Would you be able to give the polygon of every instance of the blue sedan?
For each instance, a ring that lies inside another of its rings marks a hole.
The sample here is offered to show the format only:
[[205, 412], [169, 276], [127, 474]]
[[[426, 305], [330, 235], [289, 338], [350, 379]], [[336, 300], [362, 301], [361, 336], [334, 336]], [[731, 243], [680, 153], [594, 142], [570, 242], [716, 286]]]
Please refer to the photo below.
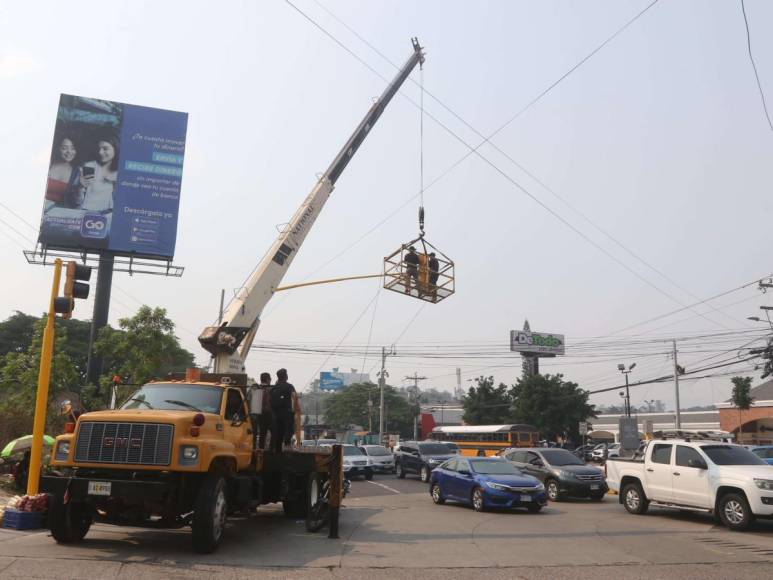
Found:
[[443, 504], [447, 500], [453, 500], [469, 504], [477, 511], [483, 511], [490, 508], [507, 508], [526, 507], [529, 512], [537, 513], [546, 505], [547, 501], [544, 485], [534, 477], [522, 473], [509, 462], [499, 457], [483, 458], [472, 458], [456, 457], [448, 460], [432, 471], [430, 479], [430, 494], [435, 504]]
[[763, 460], [770, 465], [773, 465], [773, 445], [764, 445], [760, 446], [748, 445], [746, 447]]

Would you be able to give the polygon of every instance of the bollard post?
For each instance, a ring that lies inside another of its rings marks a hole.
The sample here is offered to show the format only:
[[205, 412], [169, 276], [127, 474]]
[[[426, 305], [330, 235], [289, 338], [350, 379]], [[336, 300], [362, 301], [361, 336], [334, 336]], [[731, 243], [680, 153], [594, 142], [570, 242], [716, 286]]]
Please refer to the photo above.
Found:
[[341, 503], [343, 487], [343, 447], [339, 444], [333, 446], [329, 472], [330, 482], [330, 517], [328, 538], [335, 539], [339, 538], [339, 512]]

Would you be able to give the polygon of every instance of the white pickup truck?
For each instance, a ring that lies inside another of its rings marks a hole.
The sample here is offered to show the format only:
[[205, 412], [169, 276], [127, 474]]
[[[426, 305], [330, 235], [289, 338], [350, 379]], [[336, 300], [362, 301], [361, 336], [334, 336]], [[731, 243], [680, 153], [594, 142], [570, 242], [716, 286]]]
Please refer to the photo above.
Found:
[[643, 459], [610, 458], [607, 463], [607, 482], [610, 488], [619, 493], [620, 502], [630, 514], [644, 514], [650, 505], [671, 508], [712, 513], [732, 530], [745, 530], [756, 517], [773, 517], [773, 468], [743, 446], [713, 441], [654, 440], [647, 447]]

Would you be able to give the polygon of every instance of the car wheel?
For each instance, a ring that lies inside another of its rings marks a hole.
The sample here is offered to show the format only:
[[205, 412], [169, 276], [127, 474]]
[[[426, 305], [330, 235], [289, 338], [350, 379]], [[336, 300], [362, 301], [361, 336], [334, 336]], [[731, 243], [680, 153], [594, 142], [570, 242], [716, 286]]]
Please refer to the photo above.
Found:
[[595, 502], [602, 501], [604, 498], [604, 494], [593, 494], [595, 495], [591, 495], [590, 498], [593, 501], [597, 501]]
[[529, 513], [539, 513], [543, 506], [538, 504], [533, 504], [526, 507], [528, 508]]
[[472, 492], [471, 499], [473, 508], [476, 511], [481, 512], [485, 511], [484, 499], [483, 494], [483, 490], [479, 487], [475, 487]]
[[421, 467], [420, 474], [420, 478], [423, 483], [428, 483], [429, 481], [430, 476], [430, 472], [429, 468], [425, 465]]
[[728, 493], [719, 500], [718, 509], [722, 523], [729, 529], [735, 531], [742, 531], [748, 529], [753, 520], [753, 516], [749, 505], [744, 495], [735, 493]]
[[402, 465], [402, 464], [398, 463], [395, 468], [395, 472], [397, 477], [401, 479], [405, 478], [406, 474]]
[[431, 496], [434, 503], [438, 505], [441, 505], [445, 503], [445, 499], [442, 495], [440, 487], [438, 483], [434, 483], [431, 487]]
[[364, 476], [367, 481], [373, 480], [374, 474], [372, 470], [366, 470]]
[[560, 501], [561, 498], [559, 489], [559, 485], [557, 481], [553, 479], [546, 480], [545, 486], [548, 497], [550, 501]]
[[625, 508], [630, 514], [641, 515], [647, 512], [649, 505], [649, 501], [647, 500], [641, 487], [638, 483], [630, 483], [625, 486], [622, 491], [623, 503]]

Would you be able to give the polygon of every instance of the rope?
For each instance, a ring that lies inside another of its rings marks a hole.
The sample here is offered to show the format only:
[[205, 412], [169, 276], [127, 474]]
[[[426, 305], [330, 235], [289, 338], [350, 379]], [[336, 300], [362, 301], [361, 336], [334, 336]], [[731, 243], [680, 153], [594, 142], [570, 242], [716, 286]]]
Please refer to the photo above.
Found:
[[424, 155], [423, 151], [424, 135], [424, 74], [423, 65], [420, 65], [420, 196], [419, 219], [419, 225], [421, 236], [424, 234]]

